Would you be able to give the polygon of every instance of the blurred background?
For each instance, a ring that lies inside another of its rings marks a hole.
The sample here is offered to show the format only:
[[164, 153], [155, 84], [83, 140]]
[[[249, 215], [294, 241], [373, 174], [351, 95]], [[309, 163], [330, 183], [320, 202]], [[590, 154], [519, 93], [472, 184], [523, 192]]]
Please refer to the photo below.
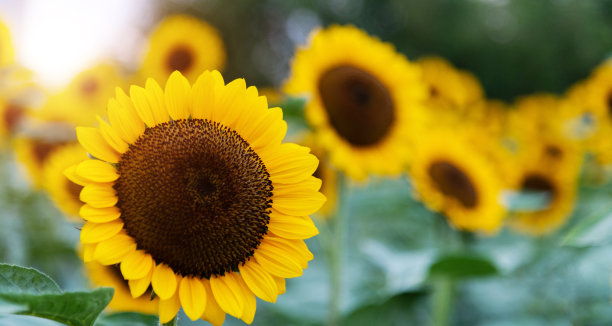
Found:
[[[352, 24], [392, 44], [411, 61], [427, 55], [441, 56], [460, 69], [474, 73], [488, 98], [511, 102], [520, 96], [542, 92], [561, 95], [575, 83], [584, 79], [612, 53], [612, 1], [580, 0], [431, 0], [427, 1], [327, 0], [297, 1], [266, 0], [206, 1], [185, 0], [163, 1], [1, 0], [0, 18], [10, 29], [18, 63], [31, 71], [34, 82], [47, 92], [64, 89], [78, 73], [104, 60], [116, 61], [128, 75], [137, 71], [146, 51], [147, 36], [157, 23], [169, 14], [184, 13], [198, 17], [218, 29], [227, 57], [223, 74], [226, 81], [244, 77], [249, 85], [278, 89], [290, 74], [290, 65], [297, 46], [305, 44], [312, 29], [333, 24]], [[479, 259], [451, 261], [443, 269], [469, 271], [452, 276], [459, 279], [451, 306], [451, 325], [505, 326], [510, 325], [612, 325], [612, 307], [610, 303], [610, 280], [612, 261], [612, 189], [607, 178], [595, 185], [581, 180], [578, 190], [579, 201], [569, 223], [550, 236], [532, 237], [505, 230], [493, 237], [476, 236], [451, 229], [414, 197], [409, 178], [374, 177], [366, 184], [352, 183], [344, 195], [343, 214], [349, 217], [341, 261], [340, 325], [427, 325], [433, 323], [432, 300], [438, 283], [432, 282], [433, 269], [441, 250], [469, 245]], [[79, 235], [78, 227], [65, 220], [45, 193], [33, 189], [24, 169], [8, 151], [2, 153], [0, 176], [0, 261], [34, 267], [50, 275], [65, 289], [82, 289], [91, 286], [75, 250]], [[259, 301], [254, 325], [327, 325], [330, 295], [329, 256], [327, 249], [334, 239], [320, 219], [321, 235], [306, 242], [316, 256], [302, 277], [287, 281], [287, 292], [274, 304]], [[291, 124], [290, 135], [298, 135], [305, 124], [300, 109], [288, 106], [285, 111]], [[204, 321], [192, 322], [183, 316], [180, 325], [207, 325]], [[228, 316], [226, 325], [242, 325], [241, 321]], [[0, 318], [6, 325], [20, 325], [17, 321]], [[55, 324], [41, 320], [40, 325]]]

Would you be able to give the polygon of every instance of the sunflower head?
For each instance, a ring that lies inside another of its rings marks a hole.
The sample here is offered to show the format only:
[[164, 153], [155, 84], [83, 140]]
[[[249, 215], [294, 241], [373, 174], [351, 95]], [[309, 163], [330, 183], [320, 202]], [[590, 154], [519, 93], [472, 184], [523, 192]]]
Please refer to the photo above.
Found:
[[186, 15], [172, 15], [164, 19], [155, 29], [152, 33], [149, 40], [149, 47], [140, 72], [140, 76], [150, 76], [159, 80], [165, 80], [173, 71], [178, 70], [190, 81], [194, 81], [204, 70], [222, 69], [225, 63], [226, 56], [223, 42], [217, 30], [209, 24], [194, 17]]
[[74, 177], [86, 181], [79, 198], [86, 203], [79, 211], [86, 222], [81, 232], [85, 260], [96, 260], [105, 265], [119, 264], [123, 277], [128, 280], [133, 295], [140, 295], [150, 284], [160, 299], [159, 312], [162, 323], [170, 320], [181, 307], [191, 319], [204, 318], [216, 325], [222, 323], [226, 312], [249, 323], [254, 317], [256, 296], [272, 302], [284, 291], [284, 278], [300, 276], [312, 256], [302, 240], [318, 233], [309, 217], [323, 204], [325, 197], [318, 191], [322, 181], [313, 177], [318, 161], [305, 147], [282, 143], [287, 127], [280, 108], [268, 109], [266, 97], [260, 97], [254, 87], [246, 88], [244, 80], [238, 79], [226, 85], [218, 71], [206, 72], [199, 77], [193, 86], [178, 71], [171, 75], [164, 90], [150, 78], [144, 88], [132, 86], [129, 97], [119, 89], [115, 98], [109, 101], [109, 123], [101, 120], [98, 128], [77, 127], [78, 140], [94, 159], [85, 160], [74, 167]]
[[398, 174], [410, 156], [405, 144], [410, 141], [412, 128], [426, 94], [426, 90], [421, 78], [419, 68], [395, 51], [391, 45], [369, 35], [353, 26], [333, 26], [326, 29], [313, 31], [309, 46], [298, 49], [292, 67], [292, 75], [283, 88], [291, 95], [307, 95], [309, 99], [306, 105], [306, 118], [314, 128], [317, 136], [330, 154], [330, 159], [333, 164], [355, 179], [364, 179], [369, 173], [386, 174]]

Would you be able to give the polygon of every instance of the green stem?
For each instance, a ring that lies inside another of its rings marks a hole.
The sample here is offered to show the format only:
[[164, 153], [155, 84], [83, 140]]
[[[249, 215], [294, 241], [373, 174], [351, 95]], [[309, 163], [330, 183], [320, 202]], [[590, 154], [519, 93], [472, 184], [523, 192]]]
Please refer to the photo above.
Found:
[[173, 319], [166, 323], [162, 324], [160, 323], [161, 326], [177, 326], [178, 324], [178, 313]]
[[433, 322], [432, 326], [446, 326], [450, 325], [450, 318], [452, 314], [452, 310], [455, 288], [455, 282], [452, 278], [446, 277], [441, 277], [434, 282], [433, 308]]
[[342, 266], [342, 255], [344, 248], [344, 241], [346, 225], [347, 194], [346, 193], [347, 189], [345, 177], [341, 172], [338, 172], [337, 186], [338, 194], [338, 202], [336, 216], [328, 220], [332, 228], [331, 233], [332, 239], [328, 242], [329, 246], [330, 270], [330, 295], [328, 325], [333, 326], [339, 325], [341, 296], [342, 290], [341, 284]]

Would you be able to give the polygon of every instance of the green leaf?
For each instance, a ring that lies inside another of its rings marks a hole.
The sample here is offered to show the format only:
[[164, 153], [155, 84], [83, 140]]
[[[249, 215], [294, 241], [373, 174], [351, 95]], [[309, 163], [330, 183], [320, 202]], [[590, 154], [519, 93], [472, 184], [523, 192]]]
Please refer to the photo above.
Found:
[[121, 313], [117, 313], [109, 315], [103, 316], [95, 323], [95, 326], [157, 326], [159, 320], [157, 316], [131, 312], [125, 312]]
[[62, 292], [54, 281], [44, 274], [39, 272], [34, 269], [4, 264], [0, 264], [0, 299], [5, 305], [10, 305], [12, 313], [40, 317], [60, 322], [70, 326], [91, 326], [99, 315], [109, 303], [112, 298], [114, 290], [110, 288], [102, 288], [85, 292]]
[[498, 274], [498, 269], [491, 261], [486, 258], [468, 255], [448, 255], [439, 259], [431, 265], [428, 273], [429, 277], [438, 277], [461, 278], [492, 276]]
[[341, 325], [363, 326], [404, 325], [423, 325], [427, 323], [428, 318], [425, 299], [426, 297], [425, 292], [421, 291], [407, 292], [398, 294], [380, 303], [373, 303], [364, 305], [354, 310], [344, 318]]

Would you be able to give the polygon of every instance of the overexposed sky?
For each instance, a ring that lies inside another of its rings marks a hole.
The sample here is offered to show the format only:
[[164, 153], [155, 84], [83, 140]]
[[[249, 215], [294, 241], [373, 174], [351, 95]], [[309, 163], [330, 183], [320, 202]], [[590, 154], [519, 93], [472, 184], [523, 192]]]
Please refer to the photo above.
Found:
[[58, 87], [65, 84], [78, 72], [104, 59], [116, 59], [128, 65], [134, 64], [138, 57], [142, 40], [147, 28], [154, 21], [156, 1], [142, 0], [5, 0], [0, 2], [0, 17], [9, 27], [17, 53], [17, 58], [20, 63], [34, 71], [43, 85], [49, 87]]

